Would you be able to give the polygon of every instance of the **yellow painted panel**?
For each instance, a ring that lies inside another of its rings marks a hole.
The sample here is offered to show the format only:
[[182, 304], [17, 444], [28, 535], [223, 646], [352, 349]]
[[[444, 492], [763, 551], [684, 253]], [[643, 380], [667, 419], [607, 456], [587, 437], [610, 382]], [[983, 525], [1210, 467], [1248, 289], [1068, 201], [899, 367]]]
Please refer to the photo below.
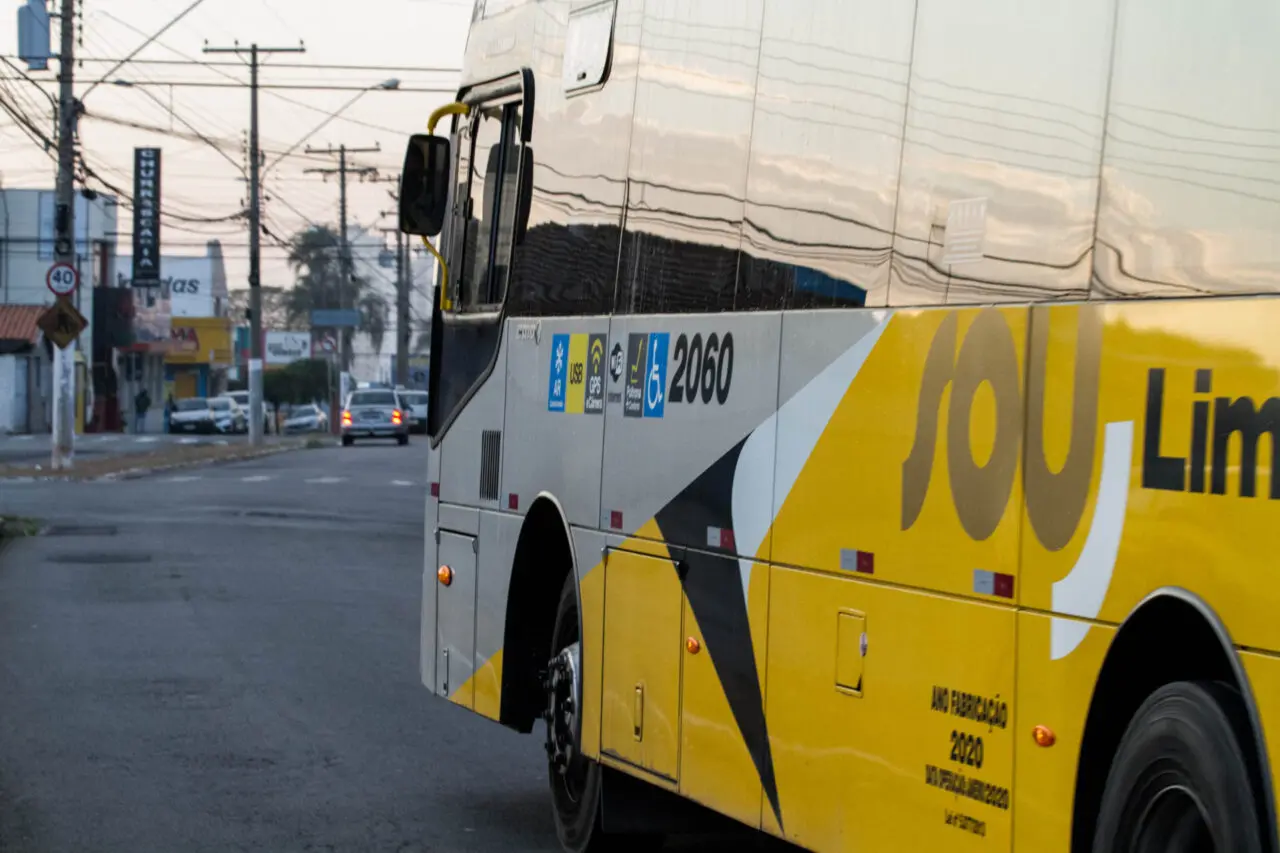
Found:
[[[684, 660], [681, 723], [680, 792], [690, 798], [751, 826], [759, 826], [763, 791], [758, 772], [730, 706], [710, 648], [686, 598], [684, 617], [686, 635], [700, 644], [698, 654], [686, 653]], [[748, 614], [756, 671], [763, 691], [767, 641], [769, 568], [758, 563], [752, 569]], [[738, 580], [738, 562], [726, 559], [721, 566]]]
[[581, 414], [584, 410], [586, 372], [585, 368], [587, 353], [588, 335], [584, 333], [577, 333], [570, 336], [569, 356], [567, 370], [568, 384], [565, 412], [571, 414]]
[[[1194, 591], [1221, 616], [1236, 643], [1280, 651], [1280, 623], [1270, 615], [1280, 608], [1280, 588], [1270, 572], [1271, 557], [1280, 547], [1276, 497], [1271, 496], [1275, 455], [1269, 433], [1280, 435], [1280, 344], [1274, 330], [1280, 322], [1280, 299], [1158, 301], [1036, 309], [1028, 375], [1027, 520], [1023, 536], [1022, 603], [1119, 624], [1154, 588], [1181, 587]], [[1111, 446], [1115, 467], [1110, 478], [1105, 470], [1106, 448]], [[1097, 326], [1100, 343], [1079, 332], [1091, 325]], [[1043, 388], [1043, 417], [1034, 391]], [[1033, 442], [1043, 434], [1043, 451]], [[1088, 417], [1076, 418], [1078, 404]], [[1058, 651], [1070, 654], [1070, 641]]]
[[[1116, 631], [1113, 627], [1093, 625], [1075, 652], [1062, 660], [1050, 660], [1051, 617], [1023, 612], [1018, 616], [1018, 660], [1015, 745], [1018, 752], [1014, 790], [1015, 826], [1014, 850], [1041, 853], [1069, 853], [1077, 768], [1085, 724], [1097, 677]], [[1031, 732], [1036, 725], [1047, 725], [1057, 737], [1055, 746], [1043, 749], [1034, 744]]]
[[[1021, 379], [1027, 331], [1027, 309], [991, 309], [907, 311], [896, 313], [842, 399], [778, 514], [773, 530], [773, 556], [780, 563], [840, 572], [842, 551], [871, 553], [876, 579], [969, 596], [985, 591], [975, 580], [975, 569], [1016, 577], [1021, 501], [1020, 455], [1023, 414]], [[788, 435], [779, 433], [779, 444], [787, 443]]]
[[[1010, 786], [1013, 776], [1014, 611], [1009, 608], [792, 569], [773, 568], [770, 595], [768, 715], [786, 837], [815, 850], [918, 850], [941, 849], [1008, 850], [1011, 838]], [[864, 612], [868, 640], [861, 699], [837, 687], [835, 656], [840, 611]]]
[[499, 720], [501, 707], [502, 665], [503, 653], [500, 649], [496, 654], [489, 658], [471, 678], [474, 683], [474, 711], [492, 720]]
[[601, 749], [646, 770], [674, 779], [678, 771], [680, 667], [682, 662], [682, 591], [674, 565], [669, 560], [621, 551], [611, 551], [605, 563], [605, 608], [601, 727]]
[[583, 635], [582, 640], [582, 671], [581, 745], [584, 755], [592, 759], [600, 757], [600, 742], [601, 676], [603, 664], [605, 570], [603, 563], [598, 563], [582, 576], [579, 583], [580, 616]]
[[1269, 748], [1280, 743], [1280, 660], [1275, 655], [1245, 652], [1240, 654], [1257, 708], [1263, 732], [1264, 741], [1268, 748], [1273, 791], [1280, 791], [1280, 756]]

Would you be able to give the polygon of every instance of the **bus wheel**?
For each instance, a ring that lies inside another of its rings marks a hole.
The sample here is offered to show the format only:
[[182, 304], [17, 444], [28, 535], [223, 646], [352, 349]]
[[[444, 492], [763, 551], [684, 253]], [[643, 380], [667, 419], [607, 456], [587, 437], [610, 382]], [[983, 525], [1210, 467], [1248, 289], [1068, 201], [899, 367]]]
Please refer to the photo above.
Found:
[[603, 768], [580, 752], [581, 665], [577, 593], [574, 574], [570, 573], [562, 590], [552, 634], [551, 658], [544, 684], [547, 700], [544, 718], [546, 725], [546, 745], [556, 828], [562, 847], [571, 853], [597, 853], [601, 851], [637, 851], [655, 849], [663, 842], [659, 837], [606, 835], [600, 826]]
[[1254, 793], [1241, 735], [1248, 732], [1239, 698], [1223, 684], [1204, 682], [1178, 682], [1161, 687], [1144, 702], [1130, 723], [1119, 746], [1106, 783], [1093, 846], [1094, 853], [1261, 853], [1263, 848]]

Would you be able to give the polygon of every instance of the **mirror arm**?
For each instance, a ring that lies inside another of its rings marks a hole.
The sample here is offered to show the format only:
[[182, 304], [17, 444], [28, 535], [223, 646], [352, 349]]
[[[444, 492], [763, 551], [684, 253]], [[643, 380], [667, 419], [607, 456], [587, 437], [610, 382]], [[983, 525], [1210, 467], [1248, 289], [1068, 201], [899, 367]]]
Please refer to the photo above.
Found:
[[436, 127], [441, 118], [447, 115], [460, 115], [464, 116], [468, 115], [471, 109], [469, 105], [459, 102], [454, 102], [445, 105], [437, 109], [430, 115], [427, 126], [428, 133], [434, 135]]

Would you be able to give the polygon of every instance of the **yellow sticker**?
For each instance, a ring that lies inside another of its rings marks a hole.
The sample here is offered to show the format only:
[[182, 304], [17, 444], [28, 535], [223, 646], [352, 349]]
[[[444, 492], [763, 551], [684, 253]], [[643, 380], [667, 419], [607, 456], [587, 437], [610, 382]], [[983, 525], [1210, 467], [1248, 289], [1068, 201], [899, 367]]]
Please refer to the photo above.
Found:
[[571, 334], [570, 340], [569, 355], [567, 371], [568, 379], [568, 386], [565, 412], [572, 414], [580, 414], [584, 412], [584, 404], [586, 385], [586, 361], [589, 335], [582, 333]]

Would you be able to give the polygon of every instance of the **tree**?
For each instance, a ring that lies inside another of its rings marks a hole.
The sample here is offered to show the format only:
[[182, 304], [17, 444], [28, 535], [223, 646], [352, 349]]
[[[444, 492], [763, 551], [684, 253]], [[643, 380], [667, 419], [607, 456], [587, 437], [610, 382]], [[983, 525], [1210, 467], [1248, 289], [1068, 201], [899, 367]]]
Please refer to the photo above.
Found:
[[[348, 306], [355, 307], [359, 315], [358, 330], [369, 334], [375, 350], [380, 353], [387, 329], [387, 306], [385, 300], [362, 279], [352, 275], [345, 293], [342, 285], [341, 238], [334, 229], [321, 225], [313, 225], [294, 235], [289, 244], [288, 261], [296, 276], [295, 286], [285, 293], [283, 301], [284, 312], [290, 326], [308, 328], [312, 309], [333, 309]], [[345, 350], [350, 358], [354, 330], [343, 330]]]
[[388, 307], [386, 302], [380, 294], [371, 290], [366, 290], [362, 294], [357, 307], [360, 313], [361, 330], [368, 334], [373, 348], [376, 354], [381, 353], [387, 327], [387, 315]]

